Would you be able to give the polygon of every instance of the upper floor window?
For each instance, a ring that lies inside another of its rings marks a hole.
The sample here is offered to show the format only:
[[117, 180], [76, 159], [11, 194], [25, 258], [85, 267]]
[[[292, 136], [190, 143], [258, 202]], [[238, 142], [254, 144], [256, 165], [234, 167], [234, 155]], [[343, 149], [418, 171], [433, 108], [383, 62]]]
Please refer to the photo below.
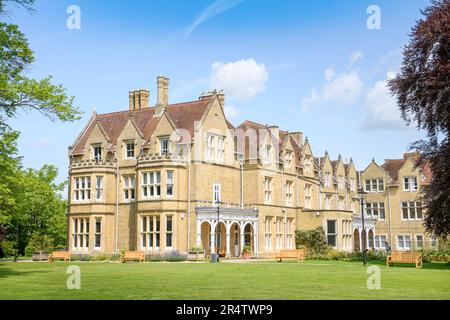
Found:
[[124, 192], [124, 200], [127, 201], [131, 201], [135, 200], [135, 176], [124, 176], [123, 179], [124, 184], [123, 188]]
[[311, 158], [308, 156], [306, 156], [304, 160], [304, 169], [305, 173], [310, 173], [311, 171]]
[[417, 177], [404, 177], [404, 191], [417, 191], [418, 189], [418, 181]]
[[356, 191], [356, 187], [355, 178], [351, 177], [353, 178], [350, 178], [350, 191], [352, 192]]
[[374, 202], [372, 203], [366, 203], [366, 216], [379, 218], [380, 220], [384, 220], [385, 218], [385, 207], [383, 202], [377, 203], [378, 202]]
[[268, 164], [269, 162], [270, 164], [271, 158], [271, 145], [266, 145], [264, 149], [263, 159], [264, 163]]
[[103, 199], [103, 176], [96, 176], [96, 200], [99, 201]]
[[338, 189], [341, 190], [344, 188], [344, 176], [340, 175], [338, 177]]
[[102, 149], [101, 145], [94, 145], [93, 148], [93, 159], [98, 162], [102, 160]]
[[267, 204], [271, 203], [272, 199], [272, 178], [268, 177], [265, 177], [264, 180], [264, 202]]
[[212, 134], [208, 134], [207, 139], [207, 144], [206, 149], [207, 147], [206, 157], [208, 161], [224, 162], [225, 154], [225, 137]]
[[288, 169], [292, 167], [293, 156], [291, 151], [287, 151], [285, 155], [285, 160], [284, 167]]
[[161, 175], [159, 171], [157, 172], [146, 172], [142, 174], [142, 194], [144, 198], [149, 198], [160, 197], [161, 193]]
[[292, 181], [286, 181], [285, 189], [286, 205], [291, 206], [293, 203], [293, 189], [292, 185], [293, 185]]
[[221, 185], [219, 184], [214, 184], [213, 187], [213, 201], [215, 205], [219, 205], [219, 204], [221, 201]]
[[74, 180], [75, 184], [74, 185], [74, 200], [77, 201], [85, 201], [90, 200], [91, 184], [91, 178], [89, 177], [78, 177], [74, 178]]
[[125, 157], [126, 159], [130, 159], [135, 158], [135, 143], [133, 142], [127, 142], [126, 145], [126, 152]]
[[405, 220], [421, 220], [422, 218], [422, 209], [421, 202], [403, 202], [401, 203], [402, 211], [402, 219]]
[[339, 201], [338, 206], [339, 210], [345, 210], [345, 199], [343, 197], [339, 197]]
[[324, 177], [324, 181], [325, 187], [330, 187], [331, 185], [331, 173], [329, 172], [325, 172]]
[[330, 210], [332, 207], [332, 196], [328, 194], [325, 197], [325, 208], [326, 210]]
[[173, 171], [167, 171], [166, 182], [166, 195], [169, 197], [173, 196], [173, 188], [174, 184], [173, 177]]
[[366, 179], [365, 182], [365, 191], [368, 192], [380, 192], [384, 191], [384, 180], [380, 178], [378, 179]]
[[169, 139], [168, 137], [164, 137], [159, 139], [160, 143], [160, 155], [168, 155], [169, 153]]
[[312, 201], [312, 185], [310, 184], [305, 184], [304, 201], [305, 199], [304, 207], [308, 209], [312, 208], [311, 207]]

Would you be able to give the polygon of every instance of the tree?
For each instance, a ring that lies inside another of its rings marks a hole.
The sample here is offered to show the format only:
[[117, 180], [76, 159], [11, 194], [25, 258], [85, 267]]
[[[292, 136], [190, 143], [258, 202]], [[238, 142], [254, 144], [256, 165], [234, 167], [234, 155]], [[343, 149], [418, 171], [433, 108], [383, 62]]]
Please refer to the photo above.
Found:
[[422, 199], [427, 209], [427, 214], [425, 218], [425, 225], [428, 232], [446, 238], [450, 233], [450, 99], [450, 0], [432, 0], [431, 5], [421, 12], [425, 17], [417, 22], [410, 35], [410, 41], [404, 49], [402, 66], [401, 70], [394, 79], [389, 81], [389, 87], [392, 93], [396, 98], [403, 118], [407, 124], [416, 123], [418, 129], [426, 130], [428, 140], [414, 142], [410, 148], [418, 150], [421, 154], [417, 163], [418, 167], [431, 170], [433, 178], [429, 186], [423, 187]]

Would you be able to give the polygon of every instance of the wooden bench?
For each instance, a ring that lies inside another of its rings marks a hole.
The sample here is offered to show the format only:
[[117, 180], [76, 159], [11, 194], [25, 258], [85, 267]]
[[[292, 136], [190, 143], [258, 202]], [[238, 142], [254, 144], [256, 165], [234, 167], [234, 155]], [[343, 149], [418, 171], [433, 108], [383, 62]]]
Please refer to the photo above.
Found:
[[422, 254], [418, 252], [392, 252], [391, 255], [387, 256], [386, 262], [387, 266], [387, 267], [391, 266], [395, 263], [415, 263], [417, 269], [422, 267]]
[[70, 261], [71, 259], [71, 253], [67, 251], [54, 251], [53, 253], [48, 256], [48, 261], [51, 262], [55, 261], [56, 260]]
[[120, 258], [121, 262], [124, 263], [127, 261], [134, 261], [145, 262], [145, 254], [144, 252], [134, 251], [124, 251], [126, 252], [122, 254]]
[[297, 259], [297, 261], [298, 263], [301, 259], [302, 263], [304, 259], [304, 249], [300, 249], [298, 250], [292, 249], [294, 250], [280, 250], [280, 251], [276, 253], [275, 257], [277, 262], [282, 262], [283, 259]]

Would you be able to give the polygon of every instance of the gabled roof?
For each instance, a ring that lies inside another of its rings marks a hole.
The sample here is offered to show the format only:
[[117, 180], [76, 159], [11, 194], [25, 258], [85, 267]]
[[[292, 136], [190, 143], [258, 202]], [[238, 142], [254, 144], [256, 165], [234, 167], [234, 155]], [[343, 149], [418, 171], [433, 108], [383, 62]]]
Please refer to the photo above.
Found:
[[401, 168], [402, 168], [406, 161], [405, 159], [387, 159], [381, 166], [388, 174], [391, 180], [391, 184], [397, 184], [398, 182], [398, 173]]
[[[81, 155], [84, 151], [83, 149], [90, 134], [98, 122], [110, 140], [111, 149], [116, 146], [117, 140], [124, 128], [130, 116], [133, 119], [134, 123], [139, 130], [144, 134], [144, 138], [147, 140], [151, 137], [161, 117], [154, 117], [155, 108], [144, 108], [137, 110], [129, 110], [98, 115], [94, 113], [94, 119], [90, 121], [82, 134], [77, 139], [73, 146], [71, 155]], [[212, 99], [204, 99], [196, 101], [167, 105], [166, 112], [170, 121], [175, 125], [177, 129], [183, 129], [188, 130], [192, 138], [194, 134], [194, 126], [196, 122], [201, 120]]]

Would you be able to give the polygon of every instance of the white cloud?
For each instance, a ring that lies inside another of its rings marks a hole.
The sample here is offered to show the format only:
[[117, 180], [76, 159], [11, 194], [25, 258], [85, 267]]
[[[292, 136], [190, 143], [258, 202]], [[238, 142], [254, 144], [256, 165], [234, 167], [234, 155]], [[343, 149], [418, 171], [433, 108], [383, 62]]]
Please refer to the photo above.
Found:
[[186, 38], [200, 26], [204, 22], [240, 4], [243, 0], [218, 0], [213, 3], [204, 9], [196, 19], [190, 24], [186, 30], [185, 35]]
[[223, 89], [228, 98], [238, 100], [243, 100], [252, 98], [257, 94], [265, 91], [269, 76], [265, 66], [263, 63], [259, 64], [253, 59], [243, 60], [245, 59], [225, 64], [221, 62], [216, 62], [212, 64], [211, 83], [211, 88], [219, 89]]
[[46, 137], [41, 137], [31, 143], [31, 146], [34, 148], [45, 148], [53, 146], [54, 143], [53, 140], [50, 139]]
[[393, 76], [393, 72], [388, 72], [386, 80], [376, 82], [366, 95], [365, 103], [367, 110], [367, 112], [362, 125], [364, 129], [402, 129], [407, 128], [401, 118], [401, 114], [397, 104], [395, 98], [391, 96], [387, 84], [387, 80]]
[[349, 67], [351, 67], [352, 66], [363, 58], [363, 53], [361, 51], [357, 51], [352, 53], [351, 52], [349, 59]]
[[363, 89], [363, 83], [359, 76], [356, 72], [352, 71], [340, 74], [336, 76], [334, 69], [328, 69], [324, 72], [327, 83], [320, 89], [313, 88], [309, 96], [302, 99], [302, 110], [307, 111], [316, 105], [326, 103], [334, 103], [339, 105], [350, 104], [354, 103], [360, 95]]
[[238, 115], [239, 115], [240, 112], [241, 111], [230, 105], [226, 105], [224, 109], [225, 115], [230, 118], [235, 117]]

